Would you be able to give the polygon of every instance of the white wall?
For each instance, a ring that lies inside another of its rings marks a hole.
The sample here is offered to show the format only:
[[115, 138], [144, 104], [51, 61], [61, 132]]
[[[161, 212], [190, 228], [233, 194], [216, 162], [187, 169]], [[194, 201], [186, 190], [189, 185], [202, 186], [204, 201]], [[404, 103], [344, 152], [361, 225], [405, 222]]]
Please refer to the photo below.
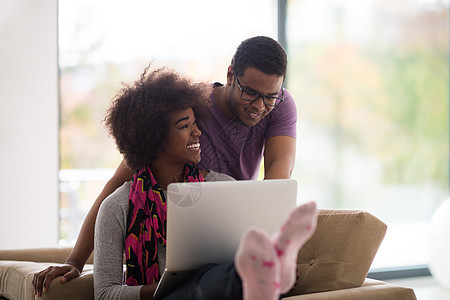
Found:
[[13, 248], [51, 246], [57, 244], [58, 232], [58, 191], [57, 187], [58, 157], [58, 77], [57, 54], [57, 0], [0, 0], [0, 7], [0, 193], [0, 249]]

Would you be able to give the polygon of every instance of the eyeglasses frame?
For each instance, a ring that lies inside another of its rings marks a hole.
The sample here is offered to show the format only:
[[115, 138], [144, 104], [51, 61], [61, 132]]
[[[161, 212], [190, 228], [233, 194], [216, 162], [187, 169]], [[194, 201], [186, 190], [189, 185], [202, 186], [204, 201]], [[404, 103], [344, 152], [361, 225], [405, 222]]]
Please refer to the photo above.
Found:
[[[257, 101], [262, 98], [263, 100], [264, 105], [271, 107], [277, 107], [284, 99], [284, 90], [282, 87], [281, 90], [282, 94], [281, 97], [271, 96], [266, 96], [259, 93], [256, 99], [250, 100], [243, 97], [244, 92], [246, 92], [242, 87], [239, 80], [234, 68], [233, 69], [233, 73], [236, 79], [237, 84], [239, 88], [241, 91], [241, 99], [248, 102], [253, 102]], [[267, 104], [265, 101], [266, 98], [278, 100], [280, 100], [278, 103], [274, 104]]]

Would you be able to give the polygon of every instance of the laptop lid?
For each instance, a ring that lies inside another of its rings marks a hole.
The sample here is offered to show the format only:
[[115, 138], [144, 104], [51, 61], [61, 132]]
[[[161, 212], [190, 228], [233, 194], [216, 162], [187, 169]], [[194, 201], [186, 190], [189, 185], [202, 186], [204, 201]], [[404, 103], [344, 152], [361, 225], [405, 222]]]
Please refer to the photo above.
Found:
[[231, 262], [238, 247], [242, 233], [248, 228], [253, 226], [265, 230], [269, 235], [278, 230], [290, 211], [296, 206], [297, 194], [297, 181], [292, 179], [283, 180], [245, 181], [227, 181], [184, 183], [169, 184], [167, 195], [168, 203], [167, 229], [166, 269], [170, 271], [180, 271], [196, 269], [207, 263], [219, 263]]
[[155, 299], [161, 299], [175, 289], [194, 274], [198, 268], [207, 263], [223, 263], [232, 262], [242, 235], [249, 227], [256, 227], [262, 229], [271, 234], [278, 230], [292, 209], [296, 207], [297, 193], [297, 181], [292, 179], [285, 179], [281, 180], [247, 181], [226, 181], [186, 183], [173, 183], [168, 186], [167, 199], [168, 206], [167, 227], [166, 268], [154, 294]]

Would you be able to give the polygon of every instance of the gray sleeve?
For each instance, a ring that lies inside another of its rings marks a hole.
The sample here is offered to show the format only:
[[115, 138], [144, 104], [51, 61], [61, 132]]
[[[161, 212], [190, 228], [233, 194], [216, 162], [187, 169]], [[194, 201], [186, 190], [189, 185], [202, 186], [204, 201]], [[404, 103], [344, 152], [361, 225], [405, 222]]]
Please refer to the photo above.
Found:
[[123, 284], [123, 263], [124, 243], [126, 231], [126, 222], [128, 209], [129, 183], [125, 184], [104, 200], [99, 210], [95, 226], [94, 251], [94, 287], [95, 299], [140, 299], [140, 290], [142, 286], [128, 286]]
[[217, 172], [210, 170], [206, 176], [205, 175], [205, 180], [208, 181], [234, 181], [236, 180], [232, 177], [226, 174]]

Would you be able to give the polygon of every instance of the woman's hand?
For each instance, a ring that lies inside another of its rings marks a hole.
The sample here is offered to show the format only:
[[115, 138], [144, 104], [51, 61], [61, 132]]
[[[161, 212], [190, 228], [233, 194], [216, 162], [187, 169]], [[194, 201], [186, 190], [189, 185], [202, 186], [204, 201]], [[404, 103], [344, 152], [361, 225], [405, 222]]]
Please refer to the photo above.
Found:
[[154, 298], [153, 296], [156, 290], [158, 283], [151, 283], [153, 284], [148, 284], [141, 287], [140, 292], [140, 299], [143, 300], [153, 300]]
[[68, 264], [63, 264], [65, 265], [53, 266], [48, 267], [42, 271], [35, 273], [32, 282], [34, 290], [34, 294], [41, 298], [42, 293], [47, 291], [50, 285], [52, 280], [59, 276], [64, 276], [60, 279], [63, 284], [75, 278], [80, 276], [80, 272], [75, 266]]

